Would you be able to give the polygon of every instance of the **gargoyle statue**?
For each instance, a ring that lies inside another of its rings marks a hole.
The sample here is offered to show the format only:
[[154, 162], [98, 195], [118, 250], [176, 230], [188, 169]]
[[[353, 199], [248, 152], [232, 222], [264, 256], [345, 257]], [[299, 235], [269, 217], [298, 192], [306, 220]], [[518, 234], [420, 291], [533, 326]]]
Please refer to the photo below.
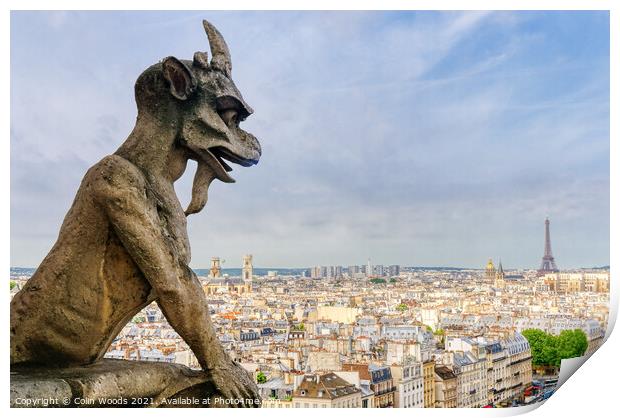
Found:
[[[222, 396], [230, 398], [258, 398], [256, 386], [248, 374], [226, 354], [215, 335], [203, 289], [194, 272], [189, 268], [190, 252], [185, 216], [201, 211], [207, 200], [207, 190], [213, 179], [234, 183], [228, 172], [232, 170], [224, 160], [244, 166], [256, 165], [261, 155], [260, 144], [254, 136], [239, 127], [239, 123], [253, 113], [231, 79], [231, 58], [227, 45], [218, 30], [207, 21], [203, 21], [212, 56], [209, 62], [206, 52], [196, 52], [192, 61], [169, 57], [145, 70], [134, 85], [138, 112], [136, 125], [127, 139], [114, 154], [105, 157], [87, 171], [61, 227], [57, 241], [29, 281], [11, 302], [11, 365], [75, 366], [91, 364], [102, 358], [114, 338], [132, 317], [151, 302], [156, 301], [170, 324], [189, 345], [204, 370], [208, 371]], [[185, 172], [188, 159], [196, 160], [197, 164], [189, 206], [183, 211], [172, 184]]]

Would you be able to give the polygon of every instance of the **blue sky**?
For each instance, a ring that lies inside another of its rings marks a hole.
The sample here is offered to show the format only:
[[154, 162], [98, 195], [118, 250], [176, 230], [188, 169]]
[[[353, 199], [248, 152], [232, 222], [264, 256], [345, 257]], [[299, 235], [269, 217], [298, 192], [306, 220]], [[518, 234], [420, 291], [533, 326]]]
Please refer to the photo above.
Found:
[[[188, 60], [197, 50], [209, 50], [200, 20], [205, 17], [221, 29], [233, 56], [233, 79], [255, 112], [243, 125], [260, 139], [264, 152], [259, 164], [251, 168], [235, 167], [236, 184], [213, 183], [206, 210], [188, 218], [193, 267], [205, 267], [216, 254], [226, 260], [225, 267], [240, 266], [243, 253], [254, 253], [255, 265], [288, 267], [333, 264], [363, 264], [369, 256], [376, 264], [482, 267], [490, 256], [513, 268], [537, 268], [542, 255], [544, 218], [550, 216], [553, 251], [560, 269], [609, 264], [609, 14], [605, 12], [49, 12], [11, 12], [11, 265], [35, 267], [50, 249], [85, 171], [104, 156], [113, 153], [131, 131], [136, 115], [132, 84], [143, 69], [169, 55]], [[190, 168], [176, 186], [181, 202], [188, 203], [194, 167]]]

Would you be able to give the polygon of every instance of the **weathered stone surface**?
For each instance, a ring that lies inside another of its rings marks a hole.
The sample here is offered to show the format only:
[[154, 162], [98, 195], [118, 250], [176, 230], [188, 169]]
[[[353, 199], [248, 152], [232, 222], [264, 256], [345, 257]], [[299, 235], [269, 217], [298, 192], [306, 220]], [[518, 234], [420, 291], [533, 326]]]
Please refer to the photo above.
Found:
[[[218, 399], [219, 394], [207, 372], [192, 370], [184, 366], [176, 364], [145, 362], [106, 359], [87, 366], [57, 369], [51, 368], [13, 368], [11, 372], [10, 399], [11, 407], [220, 407], [229, 406], [222, 398]], [[252, 400], [245, 400], [246, 405], [236, 406], [256, 406]]]
[[[57, 241], [27, 284], [11, 300], [11, 366], [69, 367], [92, 364], [102, 359], [113, 339], [135, 314], [150, 303], [157, 302], [171, 325], [187, 343], [220, 392], [228, 399], [257, 398], [257, 388], [250, 376], [227, 356], [216, 337], [200, 282], [189, 266], [191, 258], [186, 216], [201, 211], [207, 200], [207, 190], [213, 179], [234, 183], [228, 172], [232, 170], [224, 160], [244, 166], [256, 165], [261, 155], [260, 144], [254, 136], [239, 127], [239, 123], [252, 113], [231, 78], [231, 57], [223, 37], [210, 23], [204, 21], [203, 25], [209, 40], [213, 57], [209, 63], [206, 52], [197, 52], [192, 62], [169, 57], [145, 70], [135, 84], [135, 94], [138, 110], [136, 125], [127, 139], [113, 155], [107, 156], [88, 170], [61, 227]], [[160, 384], [176, 371], [175, 379], [186, 375], [175, 368], [159, 369], [149, 364], [144, 373], [155, 373], [156, 391], [149, 391], [150, 379], [132, 379], [128, 377], [142, 373], [137, 366], [125, 367], [121, 375], [103, 379], [95, 384], [90, 374], [87, 388], [95, 393], [114, 393], [117, 389], [146, 396], [160, 390]], [[191, 202], [184, 212], [175, 192], [173, 183], [182, 176], [189, 158], [197, 162]], [[41, 381], [23, 390], [67, 392], [63, 382], [72, 382], [71, 389], [74, 393], [83, 380], [56, 380], [52, 370], [40, 375]], [[68, 368], [58, 373], [78, 373], [79, 369]], [[93, 365], [89, 371], [104, 371]]]

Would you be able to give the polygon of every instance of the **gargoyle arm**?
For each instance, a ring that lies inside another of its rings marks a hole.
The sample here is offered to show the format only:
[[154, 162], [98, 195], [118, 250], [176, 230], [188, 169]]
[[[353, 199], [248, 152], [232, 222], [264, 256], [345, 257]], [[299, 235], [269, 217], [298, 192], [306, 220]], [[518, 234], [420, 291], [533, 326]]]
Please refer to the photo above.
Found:
[[193, 351], [203, 369], [210, 369], [226, 362], [228, 358], [216, 337], [211, 321], [207, 303], [201, 286], [194, 272], [176, 254], [169, 238], [164, 235], [157, 212], [146, 198], [146, 183], [140, 172], [126, 161], [122, 161], [117, 170], [105, 170], [96, 182], [96, 198], [107, 215], [114, 231], [131, 257], [155, 291], [157, 296], [156, 300], [170, 324], [188, 344]]

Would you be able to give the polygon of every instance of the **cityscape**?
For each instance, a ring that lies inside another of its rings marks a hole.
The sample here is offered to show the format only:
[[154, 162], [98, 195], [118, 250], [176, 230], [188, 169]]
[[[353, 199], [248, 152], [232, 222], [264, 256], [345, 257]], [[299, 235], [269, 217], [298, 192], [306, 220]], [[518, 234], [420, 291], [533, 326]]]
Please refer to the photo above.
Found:
[[[318, 266], [282, 271], [254, 268], [254, 255], [243, 255], [241, 270], [222, 269], [222, 259], [212, 256], [209, 270], [197, 270], [219, 339], [229, 356], [241, 364], [257, 383], [263, 408], [312, 408], [335, 407], [375, 408], [463, 408], [520, 406], [545, 400], [553, 394], [562, 359], [591, 354], [602, 344], [607, 326], [609, 306], [609, 268], [559, 270], [551, 250], [550, 221], [545, 222], [544, 252], [539, 270], [505, 270], [501, 260], [488, 259], [479, 269], [431, 268], [374, 264], [370, 258], [364, 264], [347, 266]], [[136, 315], [115, 338], [105, 358], [176, 363], [198, 369], [198, 362], [188, 346], [168, 323], [157, 304], [153, 303]], [[13, 268], [11, 272], [11, 296], [23, 287], [35, 269]]]

